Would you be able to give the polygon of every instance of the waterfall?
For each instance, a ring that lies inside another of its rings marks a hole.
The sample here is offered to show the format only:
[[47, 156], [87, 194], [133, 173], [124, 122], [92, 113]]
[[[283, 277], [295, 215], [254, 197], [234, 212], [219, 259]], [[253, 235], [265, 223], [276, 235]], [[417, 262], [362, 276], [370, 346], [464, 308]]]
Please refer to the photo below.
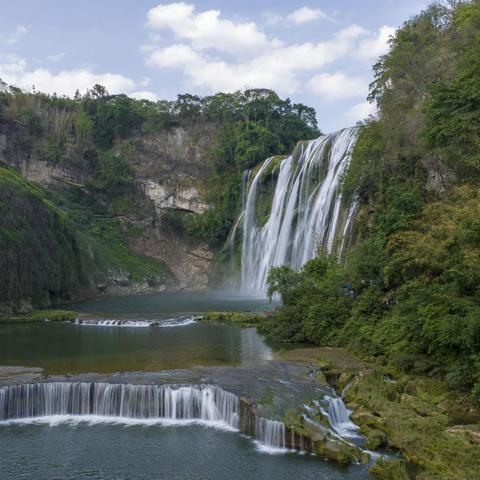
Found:
[[318, 404], [322, 414], [328, 418], [331, 427], [340, 437], [356, 437], [359, 427], [350, 420], [351, 411], [346, 408], [342, 398], [338, 397], [325, 396]]
[[255, 425], [255, 436], [261, 443], [263, 448], [262, 449], [266, 451], [272, 452], [284, 450], [286, 445], [285, 438], [286, 431], [285, 424], [280, 421], [270, 420], [263, 417], [257, 417]]
[[[264, 162], [253, 178], [244, 178], [243, 186], [248, 191], [244, 199], [244, 206], [235, 226], [236, 231], [240, 222], [243, 222], [241, 261], [243, 289], [264, 293], [268, 272], [272, 266], [287, 265], [297, 270], [321, 248], [328, 253], [336, 251], [340, 254], [345, 245], [344, 237], [349, 234], [356, 207], [352, 204], [346, 213], [342, 205], [340, 191], [341, 179], [350, 162], [352, 150], [357, 136], [357, 128], [350, 128], [330, 135], [324, 135], [315, 140], [299, 144], [291, 156], [279, 161], [277, 157], [271, 157]], [[263, 198], [266, 187], [265, 179], [274, 175], [278, 175], [271, 200]], [[268, 202], [269, 214], [265, 224], [257, 213], [262, 202]], [[233, 240], [236, 233], [232, 232]]]
[[118, 319], [77, 319], [72, 322], [77, 325], [105, 327], [155, 327], [164, 328], [186, 326], [195, 323], [201, 317], [197, 316], [180, 316], [182, 317], [159, 320], [140, 320]]
[[239, 428], [240, 403], [238, 397], [217, 387], [206, 385], [198, 386], [136, 385], [80, 382], [54, 382], [19, 385], [0, 388], [0, 421], [63, 415], [111, 417], [130, 419], [196, 420], [220, 424], [235, 429]]
[[254, 429], [250, 429], [247, 422], [241, 422], [241, 414], [242, 406], [239, 397], [218, 387], [209, 385], [190, 386], [170, 385], [141, 385], [86, 382], [50, 382], [0, 387], [0, 423], [42, 421], [53, 424], [64, 421], [81, 420], [104, 422], [109, 421], [124, 423], [159, 424], [182, 424], [196, 422], [220, 428], [241, 431], [254, 436], [258, 441], [261, 450], [271, 453], [285, 451], [286, 428], [284, 423], [256, 416], [247, 404], [243, 404], [244, 415], [253, 421]]

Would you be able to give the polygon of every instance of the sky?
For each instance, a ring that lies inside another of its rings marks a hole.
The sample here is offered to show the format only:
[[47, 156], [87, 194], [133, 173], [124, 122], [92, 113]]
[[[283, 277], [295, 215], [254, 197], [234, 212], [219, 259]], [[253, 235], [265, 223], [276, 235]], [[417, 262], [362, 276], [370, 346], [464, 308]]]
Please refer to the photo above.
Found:
[[0, 0], [0, 79], [24, 89], [71, 96], [78, 90], [83, 93], [97, 83], [104, 85], [110, 93], [124, 93], [137, 98], [173, 100], [180, 93], [208, 95], [221, 91], [230, 92], [247, 88], [272, 88], [280, 95], [316, 108], [319, 129], [327, 133], [354, 124], [373, 112], [373, 107], [365, 100], [372, 77], [371, 69], [377, 58], [388, 50], [388, 39], [402, 23], [426, 7], [429, 0], [248, 0], [238, 1], [188, 0], [181, 2], [138, 0]]

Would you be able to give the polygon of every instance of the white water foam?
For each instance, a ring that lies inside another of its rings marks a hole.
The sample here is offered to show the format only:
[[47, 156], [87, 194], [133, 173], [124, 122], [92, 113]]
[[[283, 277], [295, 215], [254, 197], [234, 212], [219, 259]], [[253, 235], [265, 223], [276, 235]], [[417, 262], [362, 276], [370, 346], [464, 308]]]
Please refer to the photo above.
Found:
[[0, 421], [0, 425], [8, 426], [9, 425], [47, 425], [51, 427], [56, 427], [62, 425], [70, 425], [74, 426], [79, 424], [96, 425], [108, 424], [112, 425], [129, 426], [142, 426], [149, 427], [153, 426], [172, 427], [180, 427], [185, 426], [198, 425], [224, 431], [233, 432], [239, 432], [239, 429], [234, 427], [223, 421], [218, 421], [198, 419], [175, 419], [161, 418], [134, 418], [96, 415], [75, 415], [67, 414], [65, 415], [50, 415], [39, 417], [30, 417]]
[[200, 316], [184, 316], [180, 317], [157, 320], [140, 320], [108, 319], [77, 319], [73, 322], [75, 325], [101, 327], [112, 327], [135, 328], [145, 328], [149, 327], [166, 328], [182, 327], [194, 324], [199, 320]]
[[351, 226], [356, 209], [355, 202], [346, 210], [342, 207], [341, 190], [341, 179], [349, 165], [358, 130], [354, 127], [329, 135], [325, 135], [299, 146], [293, 154], [280, 162], [268, 220], [264, 225], [258, 217], [257, 212], [265, 177], [271, 170], [275, 157], [267, 159], [253, 178], [247, 175], [244, 179], [244, 190], [248, 192], [244, 201], [244, 207], [232, 231], [229, 242], [233, 245], [236, 232], [241, 222], [243, 231], [241, 256], [242, 276], [242, 290], [265, 293], [266, 279], [271, 266], [287, 265], [295, 269], [301, 268], [306, 261], [314, 257], [319, 247], [329, 253], [342, 254], [342, 250], [348, 243], [344, 238], [350, 234]]
[[[190, 385], [186, 386], [166, 385], [141, 385], [77, 382], [51, 382], [0, 387], [0, 425], [12, 425], [45, 424], [53, 427], [63, 424], [75, 425], [82, 423], [91, 425], [102, 424], [116, 424], [126, 426], [176, 426], [199, 425], [229, 431], [240, 432], [240, 400], [236, 395], [211, 385]], [[265, 453], [274, 454], [288, 451], [285, 447], [285, 426], [283, 422], [257, 417], [255, 427], [255, 443], [258, 449]]]
[[341, 438], [355, 438], [359, 437], [358, 430], [359, 432], [359, 427], [350, 420], [351, 411], [345, 407], [345, 405], [342, 398], [338, 397], [334, 397], [326, 395], [321, 401], [315, 403], [317, 407], [321, 410], [322, 414], [328, 418], [331, 427]]

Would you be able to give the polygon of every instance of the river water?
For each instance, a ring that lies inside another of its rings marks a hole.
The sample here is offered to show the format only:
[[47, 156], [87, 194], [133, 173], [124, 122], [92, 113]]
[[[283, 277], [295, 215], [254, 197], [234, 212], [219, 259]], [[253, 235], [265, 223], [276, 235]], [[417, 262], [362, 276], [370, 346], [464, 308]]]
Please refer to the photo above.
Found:
[[260, 480], [289, 480], [295, 478], [305, 480], [350, 480], [367, 478], [366, 467], [354, 465], [348, 468], [341, 468], [308, 455], [295, 454], [269, 455], [260, 452], [251, 440], [236, 433], [198, 426], [168, 427], [152, 426], [90, 425], [83, 423], [75, 425], [64, 424], [52, 427], [47, 425], [13, 425], [0, 427], [0, 470], [2, 479], [29, 480], [59, 479], [64, 480], [96, 479], [107, 480], [238, 480], [243, 479]]
[[[179, 425], [150, 424], [130, 419], [93, 418], [73, 419], [44, 418], [9, 424], [0, 422], [0, 478], [21, 480], [88, 479], [111, 480], [145, 480], [162, 479], [175, 480], [246, 479], [258, 480], [277, 479], [362, 480], [370, 478], [365, 466], [355, 465], [345, 468], [321, 460], [309, 454], [287, 453], [272, 455], [264, 453], [253, 440], [238, 433], [195, 424]], [[35, 324], [0, 326], [0, 365], [18, 365], [44, 368], [48, 374], [110, 373], [120, 371], [155, 371], [214, 365], [236, 365], [263, 364], [272, 358], [272, 351], [254, 329], [241, 329], [233, 326], [204, 324], [184, 320], [208, 310], [240, 310], [261, 311], [272, 307], [265, 300], [207, 294], [192, 294], [182, 293], [125, 297], [95, 300], [68, 307], [102, 322], [106, 320], [156, 322], [157, 326], [105, 326], [50, 322]]]
[[[129, 327], [111, 326], [78, 325], [62, 322], [0, 325], [0, 365], [16, 365], [44, 368], [48, 374], [110, 373], [120, 371], [154, 371], [187, 368], [198, 365], [237, 365], [271, 359], [273, 353], [254, 329], [242, 329], [227, 325], [211, 325], [193, 321], [196, 315], [209, 310], [231, 311], [236, 310], [261, 311], [272, 307], [263, 299], [253, 299], [210, 293], [178, 293], [174, 294], [143, 295], [91, 300], [67, 307], [90, 316], [102, 325], [111, 320], [119, 322], [129, 321]], [[158, 322], [156, 327], [149, 327], [149, 322]]]

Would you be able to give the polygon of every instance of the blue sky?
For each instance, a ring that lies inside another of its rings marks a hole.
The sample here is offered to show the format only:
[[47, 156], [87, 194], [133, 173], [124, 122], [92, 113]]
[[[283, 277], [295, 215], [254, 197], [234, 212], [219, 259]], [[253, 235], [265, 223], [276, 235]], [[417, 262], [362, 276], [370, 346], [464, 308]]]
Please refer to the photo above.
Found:
[[252, 87], [274, 88], [281, 96], [315, 107], [320, 128], [324, 131], [332, 131], [354, 123], [368, 115], [372, 108], [364, 101], [371, 77], [371, 67], [377, 57], [386, 51], [388, 37], [406, 20], [427, 6], [428, 0], [324, 0], [276, 1], [272, 0], [163, 2], [142, 0], [83, 0], [79, 2], [60, 0], [2, 0], [3, 6], [0, 18], [0, 79], [28, 90], [34, 85], [37, 90], [71, 96], [77, 88], [83, 92], [95, 83], [103, 83], [111, 93], [123, 92], [136, 97], [174, 99], [178, 93], [190, 92], [201, 95]]

